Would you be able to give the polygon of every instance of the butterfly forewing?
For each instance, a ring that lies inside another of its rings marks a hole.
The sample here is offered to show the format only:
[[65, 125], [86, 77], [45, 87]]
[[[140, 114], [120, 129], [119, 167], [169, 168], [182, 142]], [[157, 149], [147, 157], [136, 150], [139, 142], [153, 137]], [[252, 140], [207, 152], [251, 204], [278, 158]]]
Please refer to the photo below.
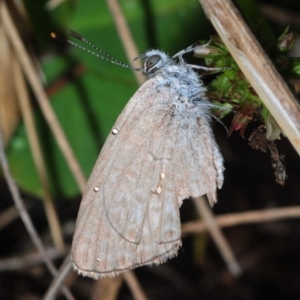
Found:
[[[215, 141], [209, 125], [210, 117], [208, 112], [209, 102], [202, 96], [205, 90], [199, 82], [196, 74], [189, 68], [183, 65], [175, 66], [171, 65], [168, 69], [164, 70], [157, 76], [147, 81], [132, 97], [119, 117], [100, 154], [87, 184], [78, 215], [72, 247], [72, 258], [74, 267], [81, 275], [97, 278], [116, 275], [126, 270], [145, 264], [158, 264], [177, 254], [181, 239], [179, 208], [183, 199], [207, 194], [211, 205], [216, 201], [216, 189], [223, 184], [223, 160]], [[178, 79], [178, 72], [187, 74]], [[168, 71], [176, 75], [168, 77]]]
[[[166, 102], [166, 97], [148, 97], [147, 92], [157, 80], [153, 79], [146, 82], [132, 98], [113, 127], [118, 129], [118, 134], [109, 136], [101, 152], [87, 185], [78, 216], [72, 249], [73, 259], [76, 268], [83, 272], [95, 272], [103, 275], [109, 272], [114, 273], [146, 263], [157, 263], [166, 259], [174, 254], [181, 243], [180, 236], [179, 204], [174, 181], [171, 175], [171, 155], [174, 150], [172, 141], [166, 144], [166, 127], [170, 127], [171, 121], [170, 111]], [[124, 122], [124, 115], [128, 114], [133, 108], [135, 117], [130, 117]], [[118, 254], [116, 249], [124, 248], [122, 258], [117, 259]], [[168, 174], [167, 180], [162, 180], [163, 174]], [[114, 265], [112, 261], [118, 261]], [[152, 122], [154, 117], [156, 122]]]

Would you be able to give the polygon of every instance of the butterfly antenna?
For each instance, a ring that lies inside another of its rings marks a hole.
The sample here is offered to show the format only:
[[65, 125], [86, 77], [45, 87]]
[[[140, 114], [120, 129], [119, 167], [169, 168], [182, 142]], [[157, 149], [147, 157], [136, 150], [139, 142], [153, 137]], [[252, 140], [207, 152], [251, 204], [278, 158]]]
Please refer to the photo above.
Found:
[[100, 54], [94, 52], [86, 48], [85, 48], [69, 39], [59, 36], [55, 33], [51, 32], [51, 37], [58, 40], [62, 42], [65, 42], [70, 44], [95, 56], [112, 63], [120, 66], [126, 68], [133, 70], [139, 71], [142, 69], [132, 67], [116, 59], [87, 40], [82, 36], [78, 33], [71, 30], [67, 32], [73, 37], [85, 43], [100, 53]]

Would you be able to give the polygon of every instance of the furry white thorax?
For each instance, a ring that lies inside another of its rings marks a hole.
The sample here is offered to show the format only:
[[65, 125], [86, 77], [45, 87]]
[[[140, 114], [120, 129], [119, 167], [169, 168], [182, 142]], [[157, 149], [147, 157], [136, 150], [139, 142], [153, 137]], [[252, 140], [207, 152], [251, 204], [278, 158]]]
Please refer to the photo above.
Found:
[[168, 86], [178, 94], [178, 99], [174, 99], [174, 102], [179, 110], [183, 109], [185, 111], [187, 108], [192, 109], [197, 109], [201, 106], [201, 112], [199, 111], [202, 117], [204, 116], [210, 119], [210, 114], [209, 110], [211, 109], [212, 105], [205, 97], [206, 88], [203, 85], [203, 83], [196, 72], [185, 62], [181, 56], [178, 57], [179, 62], [176, 61], [163, 52], [158, 50], [149, 50], [138, 58], [144, 58], [144, 62], [142, 70], [143, 74], [150, 78], [156, 78], [159, 83], [158, 86]]

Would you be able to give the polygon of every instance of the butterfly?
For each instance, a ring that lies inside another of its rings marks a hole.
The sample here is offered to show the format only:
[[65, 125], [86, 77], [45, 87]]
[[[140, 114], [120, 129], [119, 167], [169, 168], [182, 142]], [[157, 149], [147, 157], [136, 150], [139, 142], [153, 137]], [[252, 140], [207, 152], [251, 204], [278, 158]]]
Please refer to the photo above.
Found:
[[99, 155], [86, 186], [82, 199], [77, 219], [72, 245], [72, 264], [79, 274], [97, 279], [108, 276], [112, 277], [130, 269], [145, 265], [158, 265], [175, 256], [181, 245], [181, 227], [179, 209], [184, 199], [206, 195], [211, 206], [217, 201], [216, 190], [223, 185], [223, 158], [214, 137], [211, 126], [211, 104], [205, 97], [206, 90], [197, 73], [182, 59], [182, 54], [193, 50], [189, 47], [171, 58], [160, 50], [150, 50], [137, 58], [145, 60], [140, 70], [149, 78], [131, 98], [114, 125]]

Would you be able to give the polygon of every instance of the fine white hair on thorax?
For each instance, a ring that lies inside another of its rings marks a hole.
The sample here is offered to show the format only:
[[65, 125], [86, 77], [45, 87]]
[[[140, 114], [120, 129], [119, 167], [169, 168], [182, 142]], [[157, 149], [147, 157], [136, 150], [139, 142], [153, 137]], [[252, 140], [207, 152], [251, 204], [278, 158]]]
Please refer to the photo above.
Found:
[[210, 115], [209, 110], [210, 103], [204, 96], [206, 89], [203, 85], [203, 83], [200, 79], [198, 74], [187, 64], [186, 64], [181, 55], [171, 58], [165, 53], [159, 50], [150, 50], [137, 57], [144, 59], [144, 62], [142, 70], [145, 75], [149, 78], [156, 78], [157, 88], [167, 86], [172, 90], [177, 92], [179, 101], [174, 100], [174, 104], [180, 110], [185, 111], [186, 106], [192, 109], [195, 109], [201, 105], [201, 111], [197, 110], [203, 115], [207, 117]]

